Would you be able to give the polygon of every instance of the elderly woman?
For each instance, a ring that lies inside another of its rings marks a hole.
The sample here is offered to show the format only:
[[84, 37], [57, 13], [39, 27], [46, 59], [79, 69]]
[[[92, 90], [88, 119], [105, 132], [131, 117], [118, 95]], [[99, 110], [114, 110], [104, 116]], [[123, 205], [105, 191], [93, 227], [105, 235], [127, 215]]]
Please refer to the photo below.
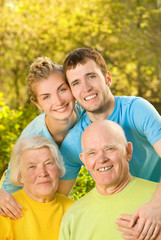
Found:
[[1, 228], [0, 233], [0, 239], [6, 240], [10, 239], [23, 240], [21, 239], [32, 240], [30, 239], [39, 240], [54, 240], [58, 239], [60, 225], [62, 217], [67, 209], [73, 202], [72, 200], [56, 192], [59, 182], [59, 177], [64, 175], [65, 171], [62, 158], [56, 145], [50, 140], [40, 135], [34, 135], [29, 137], [21, 138], [15, 145], [11, 158], [11, 164], [10, 181], [15, 185], [24, 187], [15, 193], [13, 195], [18, 202], [23, 206], [23, 217], [17, 220], [14, 220], [7, 217], [0, 216], [0, 224]]

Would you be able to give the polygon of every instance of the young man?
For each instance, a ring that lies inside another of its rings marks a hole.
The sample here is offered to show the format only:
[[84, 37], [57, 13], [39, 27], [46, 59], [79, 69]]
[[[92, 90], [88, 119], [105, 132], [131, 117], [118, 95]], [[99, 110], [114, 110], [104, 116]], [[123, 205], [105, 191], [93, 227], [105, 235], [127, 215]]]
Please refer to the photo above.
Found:
[[[127, 140], [132, 142], [134, 150], [132, 158], [130, 162], [130, 173], [134, 176], [146, 179], [153, 181], [160, 182], [161, 180], [161, 117], [152, 105], [147, 101], [140, 97], [126, 96], [119, 97], [112, 94], [110, 88], [112, 81], [105, 62], [101, 55], [95, 50], [87, 48], [80, 48], [82, 49], [77, 49], [68, 55], [64, 62], [64, 70], [73, 94], [75, 98], [86, 111], [80, 120], [65, 138], [60, 148], [61, 152], [63, 155], [65, 163], [66, 173], [60, 185], [59, 191], [68, 194], [79, 172], [82, 163], [78, 156], [82, 152], [81, 145], [81, 135], [88, 125], [99, 119], [106, 119], [111, 120], [119, 124], [124, 129]], [[142, 220], [142, 228], [147, 229], [151, 221], [157, 222], [161, 220], [159, 209], [161, 209], [159, 202], [161, 197], [161, 183], [159, 186], [150, 203], [144, 206], [136, 212], [133, 216], [131, 225], [135, 222], [139, 216]]]
[[[150, 200], [157, 187], [157, 183], [152, 182], [134, 177], [132, 177], [129, 171], [129, 164], [132, 154], [132, 143], [127, 141], [122, 128], [117, 124], [112, 121], [106, 120], [98, 120], [88, 126], [82, 135], [82, 146], [83, 152], [79, 155], [82, 161], [91, 174], [96, 184], [96, 188], [93, 189], [69, 208], [63, 218], [60, 233], [59, 240], [73, 240], [77, 239], [90, 240], [104, 240], [106, 239], [111, 240], [118, 239], [116, 240], [122, 239], [121, 233], [117, 230], [115, 222], [119, 215], [123, 212], [131, 214], [140, 206], [144, 204], [149, 200]], [[153, 232], [150, 227], [148, 230], [147, 238], [139, 234], [138, 227], [137, 225], [129, 231], [128, 235], [122, 235], [127, 239], [160, 239], [161, 235], [161, 225], [158, 224]], [[119, 227], [123, 232], [125, 228]]]

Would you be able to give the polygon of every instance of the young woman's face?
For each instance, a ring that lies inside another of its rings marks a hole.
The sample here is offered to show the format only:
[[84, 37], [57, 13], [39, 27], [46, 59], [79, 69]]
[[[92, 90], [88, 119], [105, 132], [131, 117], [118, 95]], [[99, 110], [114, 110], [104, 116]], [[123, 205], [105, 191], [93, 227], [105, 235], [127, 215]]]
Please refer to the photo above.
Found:
[[60, 120], [68, 119], [71, 115], [74, 109], [75, 103], [75, 101], [70, 89], [62, 74], [58, 72], [55, 72], [46, 79], [34, 84], [34, 90], [36, 94], [37, 98], [37, 102], [34, 102], [35, 104], [39, 109], [44, 111], [47, 115], [49, 117]]

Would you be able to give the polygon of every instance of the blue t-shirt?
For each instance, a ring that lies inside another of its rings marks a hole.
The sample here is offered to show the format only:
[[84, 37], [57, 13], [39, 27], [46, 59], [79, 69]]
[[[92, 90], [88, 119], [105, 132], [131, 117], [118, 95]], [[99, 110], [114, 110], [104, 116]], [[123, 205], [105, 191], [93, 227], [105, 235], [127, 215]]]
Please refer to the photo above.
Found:
[[[57, 145], [53, 139], [47, 127], [45, 122], [45, 118], [46, 114], [44, 113], [43, 113], [38, 116], [32, 121], [31, 122], [22, 132], [20, 136], [20, 138], [35, 135], [41, 135], [53, 141], [56, 146], [58, 146]], [[7, 170], [7, 173], [2, 185], [2, 188], [6, 190], [11, 193], [15, 192], [23, 187], [20, 187], [13, 185], [12, 184], [9, 180], [10, 166], [9, 167]], [[77, 120], [78, 122], [80, 118], [84, 111], [84, 109], [76, 102], [75, 107], [75, 111], [77, 116]]]
[[[155, 151], [153, 147], [154, 143], [161, 139], [161, 117], [155, 109], [149, 102], [144, 99], [140, 97], [126, 96], [122, 96], [120, 97], [115, 97], [115, 107], [112, 113], [108, 119], [117, 123], [124, 129], [126, 137], [128, 141], [132, 142], [133, 146], [133, 153], [132, 158], [129, 164], [130, 166], [130, 171], [132, 175], [141, 178], [157, 182], [161, 181], [161, 159]], [[65, 162], [66, 174], [61, 178], [66, 180], [76, 178], [83, 163], [82, 163], [78, 155], [82, 152], [81, 145], [81, 136], [86, 127], [91, 123], [86, 112], [85, 112], [79, 121], [70, 131], [64, 140], [60, 148], [62, 154]]]

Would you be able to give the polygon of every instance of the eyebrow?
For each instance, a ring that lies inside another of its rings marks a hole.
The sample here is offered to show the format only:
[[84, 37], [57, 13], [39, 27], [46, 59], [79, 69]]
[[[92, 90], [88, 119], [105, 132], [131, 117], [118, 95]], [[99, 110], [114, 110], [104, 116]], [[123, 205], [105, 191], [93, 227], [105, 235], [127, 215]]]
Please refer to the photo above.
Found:
[[[115, 148], [116, 148], [116, 144], [107, 144], [103, 146], [103, 149], [112, 147]], [[83, 150], [84, 154], [89, 154], [87, 153], [94, 151], [98, 151], [94, 148], [90, 148], [88, 149], [84, 151]]]
[[[50, 95], [50, 93], [43, 93], [39, 95], [39, 97], [46, 96], [46, 95]], [[69, 85], [65, 82], [61, 84], [58, 88], [58, 91], [64, 84]]]
[[[94, 72], [88, 72], [90, 73], [86, 73], [85, 76], [88, 76], [94, 74], [98, 74]], [[75, 79], [70, 83], [72, 84], [79, 80], [79, 78]]]

